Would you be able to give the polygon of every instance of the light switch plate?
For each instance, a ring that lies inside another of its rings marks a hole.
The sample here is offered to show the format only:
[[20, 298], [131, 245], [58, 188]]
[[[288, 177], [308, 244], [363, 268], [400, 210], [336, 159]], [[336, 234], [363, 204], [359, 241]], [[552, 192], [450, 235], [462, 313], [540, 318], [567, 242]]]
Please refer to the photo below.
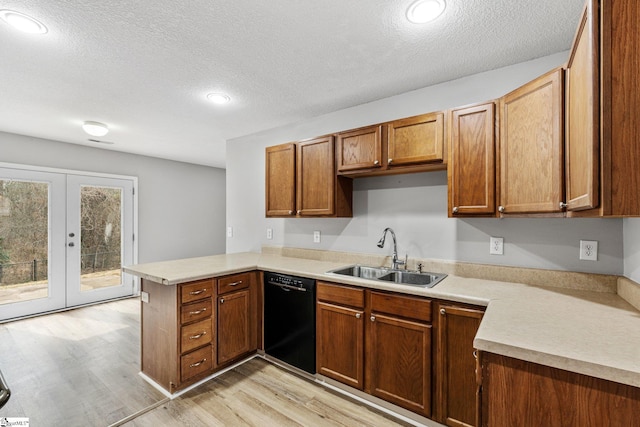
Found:
[[580, 253], [579, 260], [586, 260], [597, 261], [598, 246], [598, 242], [596, 241], [580, 240]]
[[142, 291], [141, 294], [141, 301], [144, 303], [149, 303], [149, 293], [147, 292]]
[[501, 237], [490, 237], [490, 254], [495, 255], [503, 255], [503, 238]]

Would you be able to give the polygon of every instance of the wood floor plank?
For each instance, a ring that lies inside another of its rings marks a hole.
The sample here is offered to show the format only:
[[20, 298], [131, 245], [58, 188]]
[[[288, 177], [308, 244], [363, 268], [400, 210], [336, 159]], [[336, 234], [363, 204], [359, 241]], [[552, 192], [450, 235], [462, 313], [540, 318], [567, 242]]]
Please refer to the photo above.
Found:
[[[12, 397], [6, 406], [0, 410], [0, 417], [28, 417], [32, 426], [67, 425], [110, 426], [164, 399], [163, 395], [138, 376], [140, 365], [140, 302], [136, 299], [128, 299], [39, 317], [0, 324], [0, 339], [4, 348], [0, 353], [0, 366], [12, 391]], [[123, 424], [129, 427], [183, 426], [190, 427], [210, 426], [305, 427], [403, 426], [407, 425], [369, 407], [347, 399], [313, 382], [295, 375], [260, 358], [256, 358], [214, 379]]]

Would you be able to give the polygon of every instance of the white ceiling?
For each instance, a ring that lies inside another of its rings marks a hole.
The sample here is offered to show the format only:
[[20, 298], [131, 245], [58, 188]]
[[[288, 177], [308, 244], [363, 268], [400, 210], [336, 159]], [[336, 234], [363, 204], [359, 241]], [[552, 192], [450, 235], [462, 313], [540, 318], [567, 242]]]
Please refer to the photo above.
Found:
[[[584, 0], [447, 0], [447, 10], [437, 21], [424, 25], [410, 24], [404, 15], [412, 0], [271, 0], [143, 0], [129, 1], [107, 0], [0, 0], [0, 9], [10, 9], [29, 14], [46, 24], [50, 32], [41, 36], [19, 33], [0, 20], [0, 130], [55, 140], [218, 167], [225, 167], [225, 140], [306, 119], [449, 80], [566, 50], [570, 48]], [[111, 133], [99, 139], [114, 142], [113, 146], [90, 142], [79, 126], [86, 120], [108, 123]], [[209, 103], [206, 94], [220, 90], [232, 96], [232, 102], [222, 107]]]

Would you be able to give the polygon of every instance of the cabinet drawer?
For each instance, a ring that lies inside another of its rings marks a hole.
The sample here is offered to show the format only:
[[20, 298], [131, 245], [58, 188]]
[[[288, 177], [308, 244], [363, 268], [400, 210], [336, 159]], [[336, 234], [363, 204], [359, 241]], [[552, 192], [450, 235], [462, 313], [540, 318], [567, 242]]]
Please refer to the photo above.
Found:
[[181, 381], [185, 381], [197, 375], [212, 369], [212, 360], [213, 354], [211, 345], [208, 346], [185, 355], [181, 357]]
[[219, 296], [220, 295], [233, 291], [248, 288], [251, 282], [251, 275], [254, 273], [244, 273], [225, 277], [218, 279], [218, 283], [217, 288]]
[[206, 344], [211, 343], [212, 339], [212, 322], [210, 318], [198, 322], [190, 325], [184, 326], [181, 329], [181, 352], [184, 353]]
[[205, 280], [183, 284], [181, 286], [181, 300], [182, 304], [202, 299], [211, 297], [213, 290], [214, 283], [212, 279]]
[[319, 301], [323, 301], [360, 308], [364, 308], [364, 290], [362, 289], [355, 288], [318, 282], [316, 288], [317, 298]]
[[184, 324], [210, 317], [212, 316], [212, 302], [211, 298], [203, 300], [188, 304], [181, 307], [181, 324]]
[[431, 322], [431, 301], [419, 298], [404, 296], [393, 295], [376, 292], [370, 292], [371, 304], [371, 312], [392, 314], [402, 317]]

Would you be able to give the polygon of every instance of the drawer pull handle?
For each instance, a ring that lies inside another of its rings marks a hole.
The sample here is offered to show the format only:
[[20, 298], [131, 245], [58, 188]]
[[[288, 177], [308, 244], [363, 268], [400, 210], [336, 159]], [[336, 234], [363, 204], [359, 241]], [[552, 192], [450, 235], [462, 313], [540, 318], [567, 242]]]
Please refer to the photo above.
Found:
[[206, 331], [204, 331], [200, 333], [189, 337], [189, 339], [193, 340], [195, 339], [199, 339], [205, 335], [206, 335]]
[[206, 307], [195, 311], [192, 311], [188, 314], [193, 315], [198, 315], [202, 313], [207, 311]]
[[191, 369], [199, 366], [203, 364], [207, 359], [205, 358], [200, 361], [189, 365]]
[[477, 350], [474, 350], [472, 354], [473, 354], [474, 359], [478, 360], [476, 359], [478, 359], [478, 355]]
[[234, 287], [243, 283], [243, 281], [241, 280], [239, 281], [237, 281], [229, 284], [228, 286], [233, 287]]
[[201, 290], [196, 291], [192, 291], [188, 293], [191, 295], [199, 295], [205, 292], [206, 292], [207, 289], [206, 288]]

